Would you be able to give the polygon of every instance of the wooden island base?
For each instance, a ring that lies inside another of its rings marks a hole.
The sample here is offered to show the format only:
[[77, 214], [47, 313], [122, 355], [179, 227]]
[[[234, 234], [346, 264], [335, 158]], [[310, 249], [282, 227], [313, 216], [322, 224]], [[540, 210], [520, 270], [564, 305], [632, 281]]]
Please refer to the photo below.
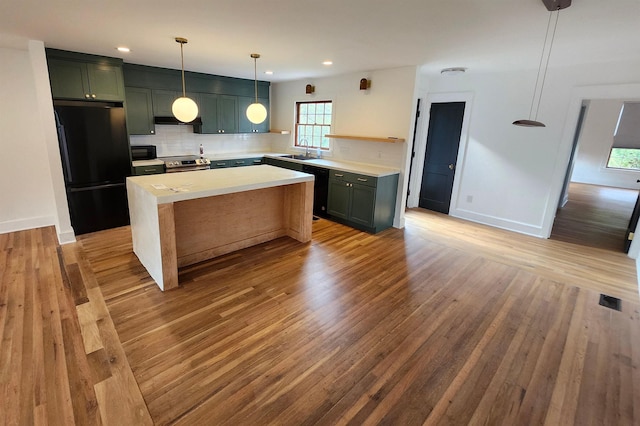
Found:
[[169, 262], [164, 281], [164, 290], [178, 286], [177, 268], [189, 265], [284, 236], [288, 236], [302, 242], [310, 242], [313, 195], [313, 182], [290, 185], [177, 202], [157, 206], [160, 220], [160, 235], [162, 243], [163, 262]]
[[[149, 176], [129, 178], [127, 183], [134, 251], [142, 263], [162, 290], [178, 287], [178, 268], [196, 263], [284, 236], [288, 236], [301, 242], [311, 241], [313, 209], [313, 176], [268, 166], [255, 166], [251, 168], [266, 167], [268, 171], [285, 176], [285, 182], [277, 181], [270, 186], [257, 189], [237, 188], [230, 192], [220, 194], [203, 191], [204, 195], [198, 195], [195, 191], [178, 200], [164, 200], [148, 188], [152, 181]], [[222, 175], [223, 171], [190, 172]], [[294, 174], [290, 180], [286, 181], [286, 174]], [[193, 175], [199, 178], [212, 175]]]

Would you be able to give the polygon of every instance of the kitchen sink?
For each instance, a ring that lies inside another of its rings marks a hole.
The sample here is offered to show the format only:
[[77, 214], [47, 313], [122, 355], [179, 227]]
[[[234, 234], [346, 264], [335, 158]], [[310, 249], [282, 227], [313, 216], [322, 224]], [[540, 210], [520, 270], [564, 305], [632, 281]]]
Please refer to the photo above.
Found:
[[308, 156], [300, 154], [293, 154], [285, 156], [285, 158], [288, 158], [300, 160], [307, 160], [316, 159], [316, 157]]

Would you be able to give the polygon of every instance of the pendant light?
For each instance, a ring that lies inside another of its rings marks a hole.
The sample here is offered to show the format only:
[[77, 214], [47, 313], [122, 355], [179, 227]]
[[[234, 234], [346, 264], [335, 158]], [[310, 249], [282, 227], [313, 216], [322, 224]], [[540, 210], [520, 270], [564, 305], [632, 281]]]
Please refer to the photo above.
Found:
[[181, 54], [182, 85], [182, 97], [177, 98], [172, 105], [172, 112], [175, 117], [182, 122], [187, 123], [192, 121], [198, 116], [198, 106], [191, 98], [186, 97], [184, 68], [183, 45], [189, 41], [186, 38], [176, 37], [175, 41], [180, 44]]
[[[557, 27], [560, 9], [558, 8], [555, 12], [555, 22], [545, 62], [544, 60], [545, 55], [544, 55], [552, 19], [553, 11], [550, 12], [544, 43], [537, 76], [528, 119], [516, 120], [511, 124], [524, 127], [546, 127], [544, 123], [537, 121], [537, 118], [545, 82], [549, 61]], [[540, 90], [534, 116], [532, 117], [539, 81], [540, 83]], [[540, 78], [543, 66], [543, 62], [545, 63], [541, 82]]]
[[254, 71], [255, 93], [255, 102], [248, 106], [246, 111], [246, 115], [250, 122], [254, 124], [259, 124], [265, 121], [267, 115], [267, 111], [265, 107], [258, 102], [257, 77], [257, 59], [260, 58], [260, 54], [256, 54], [254, 53], [249, 56], [254, 59]]

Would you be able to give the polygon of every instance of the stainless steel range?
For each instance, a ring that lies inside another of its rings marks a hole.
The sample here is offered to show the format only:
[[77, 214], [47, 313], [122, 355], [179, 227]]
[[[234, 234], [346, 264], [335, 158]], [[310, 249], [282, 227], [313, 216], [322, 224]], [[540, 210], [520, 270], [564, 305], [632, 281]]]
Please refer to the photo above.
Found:
[[206, 158], [201, 158], [195, 155], [188, 156], [167, 157], [161, 158], [164, 162], [165, 166], [166, 173], [189, 171], [210, 169], [210, 160]]

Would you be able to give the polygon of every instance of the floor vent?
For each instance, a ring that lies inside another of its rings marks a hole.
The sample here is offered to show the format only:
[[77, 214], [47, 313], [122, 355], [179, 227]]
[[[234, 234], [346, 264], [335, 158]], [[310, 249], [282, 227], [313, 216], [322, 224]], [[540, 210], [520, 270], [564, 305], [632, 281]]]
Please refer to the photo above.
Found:
[[615, 297], [602, 294], [601, 293], [599, 301], [599, 305], [612, 309], [619, 311], [621, 311], [621, 301], [620, 299]]

